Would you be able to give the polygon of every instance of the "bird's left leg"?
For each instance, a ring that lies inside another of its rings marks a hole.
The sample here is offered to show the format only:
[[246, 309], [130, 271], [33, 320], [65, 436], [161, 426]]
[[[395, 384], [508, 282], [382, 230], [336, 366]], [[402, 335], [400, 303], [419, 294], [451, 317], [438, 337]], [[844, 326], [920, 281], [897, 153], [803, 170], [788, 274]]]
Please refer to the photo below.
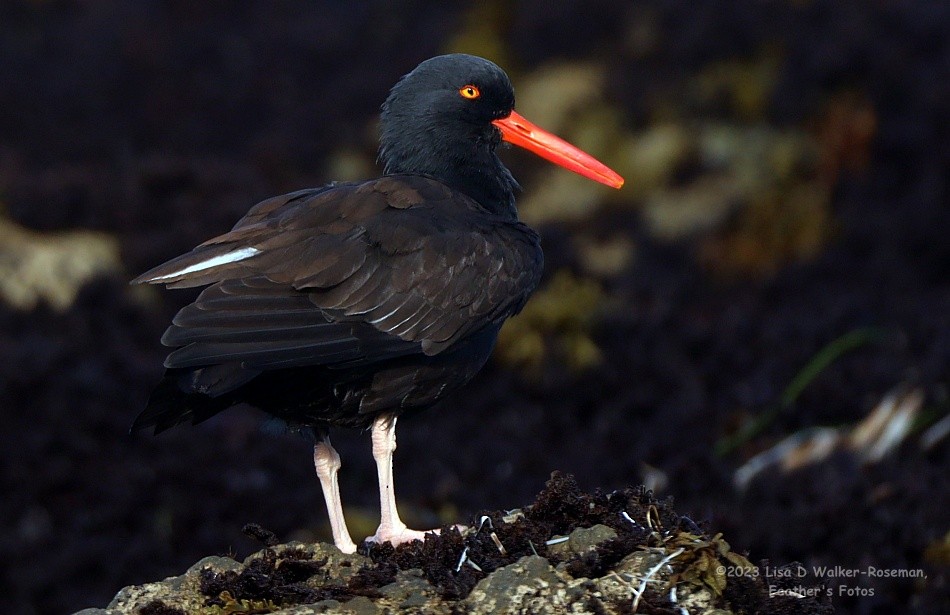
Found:
[[374, 421], [371, 434], [374, 459], [377, 465], [380, 493], [380, 503], [381, 521], [377, 532], [366, 540], [378, 543], [390, 542], [394, 546], [414, 540], [422, 540], [426, 533], [438, 533], [438, 529], [427, 532], [408, 529], [399, 517], [396, 505], [393, 484], [393, 470], [392, 459], [396, 446], [395, 430], [397, 418], [389, 416], [381, 416]]

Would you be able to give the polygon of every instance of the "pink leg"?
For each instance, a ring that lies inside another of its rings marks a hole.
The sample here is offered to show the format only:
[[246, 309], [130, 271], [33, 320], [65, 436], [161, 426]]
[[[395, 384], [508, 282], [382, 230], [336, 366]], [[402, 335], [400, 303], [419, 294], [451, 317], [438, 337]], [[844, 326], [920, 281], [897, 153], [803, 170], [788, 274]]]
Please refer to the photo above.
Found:
[[392, 456], [396, 448], [395, 429], [396, 421], [394, 417], [383, 416], [376, 419], [372, 427], [372, 439], [373, 455], [377, 465], [380, 494], [381, 523], [375, 535], [366, 539], [372, 542], [380, 543], [389, 542], [395, 546], [414, 540], [422, 540], [426, 533], [438, 533], [438, 529], [425, 532], [408, 529], [399, 517], [396, 505], [393, 484]]
[[338, 549], [344, 553], [354, 553], [357, 549], [347, 529], [343, 513], [337, 477], [341, 464], [339, 454], [331, 445], [328, 438], [316, 444], [314, 448], [314, 462], [316, 471], [321, 484], [329, 516], [334, 542]]

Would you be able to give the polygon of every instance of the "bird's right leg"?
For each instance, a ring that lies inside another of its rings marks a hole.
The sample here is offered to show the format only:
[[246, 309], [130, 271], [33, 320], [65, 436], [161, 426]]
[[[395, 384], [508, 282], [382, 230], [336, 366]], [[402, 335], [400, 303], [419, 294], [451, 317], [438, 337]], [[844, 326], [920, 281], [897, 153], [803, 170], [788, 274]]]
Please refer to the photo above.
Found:
[[328, 512], [334, 543], [342, 553], [355, 553], [356, 547], [347, 529], [343, 513], [337, 476], [341, 465], [340, 456], [331, 445], [328, 436], [314, 445], [314, 465], [321, 484]]

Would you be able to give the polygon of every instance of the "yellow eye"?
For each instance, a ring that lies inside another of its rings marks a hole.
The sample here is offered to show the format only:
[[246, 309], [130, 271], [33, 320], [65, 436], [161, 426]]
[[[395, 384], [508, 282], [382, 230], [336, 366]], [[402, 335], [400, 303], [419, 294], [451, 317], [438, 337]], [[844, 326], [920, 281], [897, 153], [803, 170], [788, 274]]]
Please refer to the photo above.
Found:
[[459, 89], [459, 92], [462, 97], [468, 99], [477, 99], [480, 95], [480, 90], [475, 86], [470, 84], [466, 85]]

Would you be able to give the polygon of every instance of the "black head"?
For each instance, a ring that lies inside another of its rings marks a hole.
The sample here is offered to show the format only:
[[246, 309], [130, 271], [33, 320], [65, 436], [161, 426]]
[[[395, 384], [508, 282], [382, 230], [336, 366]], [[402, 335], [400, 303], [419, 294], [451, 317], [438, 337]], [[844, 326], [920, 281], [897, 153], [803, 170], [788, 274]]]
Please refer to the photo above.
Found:
[[400, 173], [427, 174], [474, 198], [493, 211], [514, 213], [513, 191], [518, 184], [493, 152], [503, 137], [492, 121], [509, 116], [514, 108], [514, 93], [507, 75], [495, 64], [482, 58], [463, 54], [450, 54], [436, 57], [422, 62], [395, 85], [382, 107], [380, 158], [387, 174]]

